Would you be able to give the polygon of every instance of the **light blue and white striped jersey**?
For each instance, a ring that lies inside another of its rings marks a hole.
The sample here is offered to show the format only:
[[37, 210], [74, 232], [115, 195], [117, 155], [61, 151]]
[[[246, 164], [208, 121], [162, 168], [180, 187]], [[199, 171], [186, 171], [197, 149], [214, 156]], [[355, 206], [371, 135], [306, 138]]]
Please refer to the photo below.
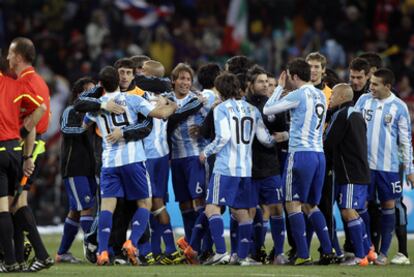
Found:
[[367, 93], [362, 95], [356, 103], [355, 108], [362, 113], [367, 125], [368, 159], [370, 169], [389, 172], [399, 172], [399, 161], [398, 154], [400, 149], [401, 151], [406, 174], [414, 173], [412, 161], [411, 126], [411, 122], [409, 112], [406, 104], [392, 93], [388, 98], [382, 100], [373, 97], [371, 93]]
[[[202, 108], [196, 113], [190, 116], [184, 121], [179, 124], [176, 129], [172, 132], [171, 137], [171, 158], [174, 159], [189, 157], [194, 156], [198, 156], [202, 150], [208, 142], [202, 138], [191, 138], [189, 131], [191, 126], [196, 125], [201, 125], [207, 115], [208, 112], [215, 101], [215, 97], [214, 93], [205, 93], [201, 95], [206, 98]], [[187, 104], [192, 98], [197, 97], [196, 93], [190, 92], [185, 98], [179, 99], [176, 97], [174, 92], [170, 92], [168, 96], [174, 100], [177, 104], [179, 108], [180, 108]]]
[[113, 98], [116, 103], [124, 107], [125, 113], [117, 115], [104, 110], [93, 113], [87, 113], [83, 121], [87, 124], [91, 121], [95, 121], [102, 134], [102, 143], [103, 147], [102, 160], [102, 167], [106, 168], [111, 167], [117, 167], [137, 162], [146, 161], [146, 156], [144, 150], [142, 140], [126, 142], [122, 137], [118, 142], [112, 144], [106, 141], [106, 137], [116, 127], [123, 129], [130, 125], [136, 125], [138, 118], [138, 112], [146, 116], [155, 108], [149, 102], [140, 96], [117, 92], [110, 93], [107, 93], [99, 99], [104, 103]]
[[[153, 118], [153, 127], [151, 133], [143, 139], [145, 152], [147, 159], [151, 159], [160, 158], [165, 156], [169, 154], [169, 148], [167, 138], [167, 127], [168, 119], [163, 119]], [[154, 104], [158, 96], [155, 94], [149, 92], [145, 92], [145, 98], [153, 104]]]
[[323, 132], [326, 116], [327, 105], [324, 93], [310, 84], [306, 84], [301, 87], [291, 92], [286, 96], [281, 99], [279, 99], [283, 90], [282, 86], [278, 86], [273, 94], [266, 104], [263, 111], [265, 115], [270, 115], [279, 113], [290, 109], [290, 115], [291, 119], [289, 135], [289, 152], [308, 151], [323, 152]]
[[255, 136], [257, 136], [258, 140], [265, 145], [271, 146], [274, 142], [263, 122], [261, 114], [257, 108], [243, 100], [228, 99], [217, 106], [214, 110], [215, 139], [204, 149], [204, 153], [207, 157], [215, 153], [216, 155], [213, 172], [221, 175], [239, 177], [251, 177], [252, 165], [252, 143]]

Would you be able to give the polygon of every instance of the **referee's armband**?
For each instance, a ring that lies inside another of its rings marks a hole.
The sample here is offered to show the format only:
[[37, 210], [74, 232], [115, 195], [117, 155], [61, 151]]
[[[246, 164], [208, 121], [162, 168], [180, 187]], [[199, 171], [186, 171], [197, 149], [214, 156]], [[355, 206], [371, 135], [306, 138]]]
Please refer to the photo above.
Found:
[[22, 139], [25, 139], [30, 132], [31, 131], [28, 131], [24, 126], [22, 127], [21, 127], [20, 131], [20, 135]]

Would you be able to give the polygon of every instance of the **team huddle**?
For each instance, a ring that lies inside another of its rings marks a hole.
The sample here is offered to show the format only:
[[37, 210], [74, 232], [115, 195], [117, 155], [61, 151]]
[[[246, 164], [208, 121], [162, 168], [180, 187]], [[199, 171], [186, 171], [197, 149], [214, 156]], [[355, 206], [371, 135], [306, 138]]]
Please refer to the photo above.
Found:
[[[414, 181], [411, 138], [411, 123], [407, 105], [393, 93], [393, 72], [381, 67], [379, 55], [368, 53], [354, 59], [349, 66], [350, 83], [343, 83], [327, 72], [325, 56], [314, 51], [304, 59], [298, 58], [290, 61], [277, 79], [244, 56], [236, 56], [229, 59], [222, 70], [216, 63], [201, 65], [196, 75], [189, 65], [180, 62], [171, 73], [171, 79], [164, 78], [164, 65], [145, 56], [118, 59], [113, 66], [106, 66], [99, 73], [99, 83], [88, 77], [81, 78], [74, 84], [72, 102], [64, 111], [61, 118], [62, 147], [61, 156], [61, 172], [70, 204], [62, 238], [55, 262], [80, 263], [69, 251], [80, 226], [84, 233], [84, 253], [87, 260], [100, 266], [114, 264], [148, 265], [201, 264], [207, 265], [228, 264], [246, 266], [266, 264], [283, 265], [338, 264], [350, 266], [385, 265], [394, 230], [400, 230], [397, 235], [406, 237], [406, 223], [396, 219], [396, 211], [403, 213], [401, 172], [410, 184]], [[175, 201], [179, 203], [185, 234], [176, 241], [165, 204], [169, 201], [168, 180], [171, 171]], [[345, 246], [339, 246], [332, 210], [334, 200], [340, 209], [345, 231]], [[314, 232], [320, 241], [319, 262], [312, 261], [309, 250]], [[409, 264], [405, 239], [391, 263]], [[230, 213], [230, 250], [226, 245], [222, 215], [227, 208]], [[264, 242], [269, 227], [274, 246], [266, 250]], [[49, 267], [44, 258], [39, 258], [37, 266], [30, 267], [34, 271]], [[285, 233], [291, 248], [285, 256]], [[196, 80], [203, 90], [198, 91], [193, 88]]]

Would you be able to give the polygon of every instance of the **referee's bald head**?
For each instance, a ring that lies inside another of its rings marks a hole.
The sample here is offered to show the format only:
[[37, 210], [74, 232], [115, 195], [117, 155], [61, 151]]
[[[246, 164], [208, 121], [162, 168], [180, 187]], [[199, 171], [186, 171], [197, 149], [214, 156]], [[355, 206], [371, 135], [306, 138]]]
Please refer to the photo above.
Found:
[[26, 63], [33, 64], [35, 60], [36, 56], [36, 52], [35, 47], [33, 43], [29, 38], [23, 37], [18, 37], [14, 39], [13, 39], [11, 43], [11, 47], [13, 45], [14, 52], [22, 57]]

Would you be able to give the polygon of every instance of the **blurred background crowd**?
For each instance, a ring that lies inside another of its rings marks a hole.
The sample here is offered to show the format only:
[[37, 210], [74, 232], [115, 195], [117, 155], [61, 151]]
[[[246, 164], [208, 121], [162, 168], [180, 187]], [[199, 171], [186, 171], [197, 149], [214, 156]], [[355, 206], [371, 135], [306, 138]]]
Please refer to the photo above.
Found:
[[42, 174], [32, 194], [31, 204], [39, 224], [58, 224], [66, 214], [66, 200], [59, 170], [60, 139], [59, 134], [59, 118], [68, 101], [72, 83], [82, 76], [95, 76], [103, 66], [113, 64], [118, 58], [141, 54], [147, 55], [163, 64], [168, 74], [177, 62], [186, 62], [196, 69], [206, 61], [222, 64], [231, 56], [239, 54], [246, 55], [269, 71], [277, 75], [290, 58], [302, 56], [318, 50], [328, 58], [327, 67], [335, 71], [341, 80], [346, 81], [349, 61], [358, 54], [369, 51], [380, 53], [385, 65], [393, 70], [397, 78], [395, 89], [414, 111], [414, 0], [217, 0], [24, 0], [0, 0], [0, 46], [3, 56], [11, 40], [18, 36], [30, 37], [34, 42], [37, 50], [36, 70], [47, 80], [51, 94], [52, 120], [47, 134], [48, 152], [41, 166]]

